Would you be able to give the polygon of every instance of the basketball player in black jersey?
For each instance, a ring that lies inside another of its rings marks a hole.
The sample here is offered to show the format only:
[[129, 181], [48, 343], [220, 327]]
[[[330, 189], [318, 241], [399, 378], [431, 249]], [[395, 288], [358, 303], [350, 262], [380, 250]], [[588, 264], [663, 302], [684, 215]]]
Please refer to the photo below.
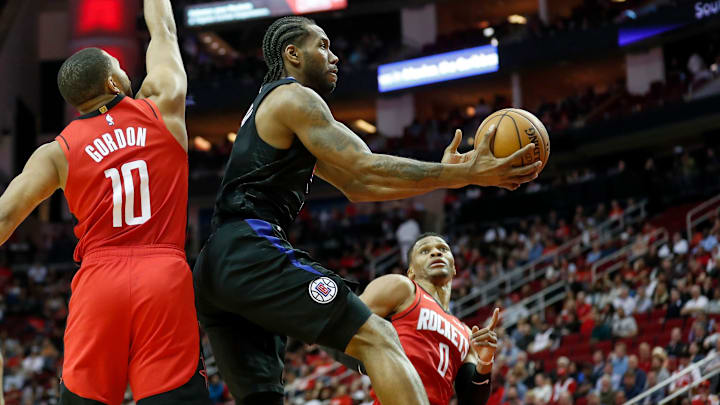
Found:
[[330, 50], [330, 42], [323, 30], [305, 17], [284, 17], [274, 22], [266, 32], [263, 42], [263, 52], [269, 68], [263, 86], [242, 121], [217, 198], [213, 220], [213, 231], [197, 260], [194, 273], [199, 320], [208, 334], [220, 372], [239, 404], [283, 404], [282, 375], [286, 336], [340, 350], [364, 363], [379, 400], [385, 405], [428, 404], [427, 396], [416, 371], [408, 360], [390, 323], [371, 313], [339, 276], [315, 262], [304, 252], [294, 249], [287, 240], [285, 233], [302, 207], [314, 173], [333, 184], [352, 201], [377, 201], [403, 198], [442, 188], [459, 188], [467, 185], [496, 186], [514, 189], [537, 176], [540, 162], [521, 168], [511, 168], [513, 160], [531, 150], [532, 143], [508, 158], [496, 159], [489, 150], [489, 138], [494, 128], [483, 138], [477, 133], [475, 150], [462, 154], [456, 152], [462, 136], [458, 130], [441, 163], [429, 163], [371, 152], [358, 136], [333, 118], [323, 98], [332, 92], [338, 79], [337, 58]]

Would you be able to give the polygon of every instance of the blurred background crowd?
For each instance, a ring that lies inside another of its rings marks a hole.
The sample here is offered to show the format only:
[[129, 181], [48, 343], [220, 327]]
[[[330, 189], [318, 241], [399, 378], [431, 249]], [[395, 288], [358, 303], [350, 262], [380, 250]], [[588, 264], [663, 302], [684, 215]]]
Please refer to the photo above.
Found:
[[[547, 126], [553, 147], [550, 163], [540, 178], [516, 191], [467, 187], [396, 202], [351, 204], [328, 184], [316, 178], [309, 201], [288, 234], [290, 242], [362, 288], [379, 275], [406, 272], [406, 251], [420, 233], [431, 230], [448, 236], [456, 262], [451, 310], [469, 325], [483, 325], [495, 306], [504, 310], [489, 405], [542, 404], [622, 404], [668, 378], [673, 382], [638, 402], [657, 405], [673, 393], [681, 393], [671, 404], [718, 404], [719, 376], [705, 378], [720, 368], [720, 208], [719, 103], [720, 20], [710, 11], [698, 18], [695, 3], [677, 0], [498, 0], [472, 2], [456, 0], [348, 0], [348, 9], [312, 15], [329, 35], [340, 61], [340, 84], [330, 103], [336, 117], [358, 132], [373, 151], [437, 161], [457, 127], [466, 135], [461, 150], [470, 150], [475, 130], [492, 111], [512, 106], [532, 111]], [[39, 208], [0, 249], [0, 345], [4, 358], [5, 404], [55, 404], [63, 355], [63, 337], [72, 277], [75, 271], [73, 220], [60, 193]], [[190, 198], [187, 251], [191, 266], [209, 231], [214, 198], [238, 125], [266, 72], [259, 45], [268, 19], [195, 27], [186, 24], [184, 8], [202, 1], [173, 1], [190, 88], [188, 103]], [[21, 168], [30, 150], [53, 137], [71, 118], [54, 86], [59, 63], [82, 41], [74, 14], [86, 1], [0, 0], [0, 74], [7, 81], [0, 91], [0, 191]], [[370, 379], [340, 365], [318, 348], [291, 340], [286, 360], [287, 404], [352, 405], [372, 403]], [[488, 44], [496, 46], [500, 59], [498, 72], [387, 94], [377, 92], [377, 67], [382, 64]], [[148, 40], [138, 12], [124, 34], [135, 45], [116, 49], [124, 63], [135, 64], [134, 84], [140, 84], [143, 47]], [[212, 401], [219, 404], [235, 403], [217, 371], [208, 339], [203, 338]], [[646, 35], [630, 43], [621, 41], [625, 32]], [[680, 371], [692, 364], [701, 364], [682, 376]], [[422, 25], [432, 15], [433, 29]]]

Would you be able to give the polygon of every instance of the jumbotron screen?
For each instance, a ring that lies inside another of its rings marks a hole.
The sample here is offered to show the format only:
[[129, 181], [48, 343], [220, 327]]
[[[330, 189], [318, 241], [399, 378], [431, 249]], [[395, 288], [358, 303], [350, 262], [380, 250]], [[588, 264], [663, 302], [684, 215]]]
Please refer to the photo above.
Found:
[[303, 14], [342, 9], [347, 7], [347, 0], [251, 0], [249, 1], [230, 1], [207, 3], [193, 5], [186, 8], [186, 21], [188, 26], [200, 26], [266, 17]]

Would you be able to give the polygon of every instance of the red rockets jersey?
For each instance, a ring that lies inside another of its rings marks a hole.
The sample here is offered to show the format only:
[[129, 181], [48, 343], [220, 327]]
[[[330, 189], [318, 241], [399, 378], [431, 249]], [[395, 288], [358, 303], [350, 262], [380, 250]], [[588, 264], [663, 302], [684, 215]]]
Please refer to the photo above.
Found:
[[166, 127], [156, 105], [149, 99], [137, 100], [119, 95], [108, 104], [71, 122], [56, 139], [65, 153], [68, 163], [68, 176], [64, 192], [71, 211], [78, 222], [74, 231], [79, 240], [74, 255], [75, 261], [81, 261], [86, 252], [102, 247], [144, 246], [159, 245], [184, 249], [187, 217], [188, 165], [187, 153]]
[[411, 306], [405, 310], [391, 317], [391, 321], [399, 336], [400, 341], [407, 356], [417, 371], [423, 383], [431, 405], [447, 405], [452, 397], [454, 392], [453, 384], [456, 376], [468, 352], [470, 336], [468, 328], [457, 318], [447, 313], [434, 298], [413, 281], [415, 288], [415, 298]]

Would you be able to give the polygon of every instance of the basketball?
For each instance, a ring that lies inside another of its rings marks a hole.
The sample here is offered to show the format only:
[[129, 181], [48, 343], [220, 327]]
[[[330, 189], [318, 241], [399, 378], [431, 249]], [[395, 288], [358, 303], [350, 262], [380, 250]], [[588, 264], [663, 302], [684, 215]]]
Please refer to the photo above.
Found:
[[532, 151], [523, 156], [512, 165], [518, 167], [530, 164], [538, 160], [542, 161], [541, 171], [546, 166], [549, 157], [550, 145], [548, 133], [542, 122], [530, 112], [515, 108], [509, 108], [494, 112], [483, 121], [480, 126], [480, 133], [484, 134], [493, 123], [498, 127], [490, 143], [490, 151], [497, 157], [508, 157], [518, 150], [530, 143], [534, 143], [535, 146]]

